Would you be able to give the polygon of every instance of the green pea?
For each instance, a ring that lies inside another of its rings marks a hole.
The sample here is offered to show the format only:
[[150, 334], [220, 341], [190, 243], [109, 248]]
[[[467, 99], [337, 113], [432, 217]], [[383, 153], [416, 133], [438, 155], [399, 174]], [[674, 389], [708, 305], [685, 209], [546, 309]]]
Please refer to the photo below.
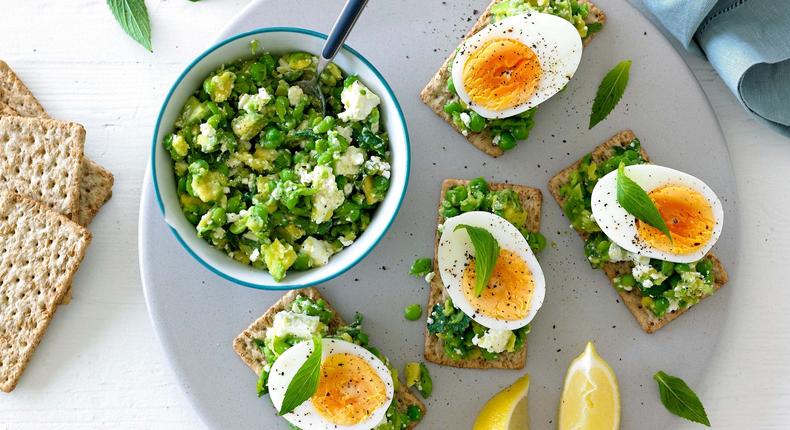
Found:
[[411, 321], [415, 321], [420, 318], [422, 313], [422, 309], [420, 304], [412, 304], [404, 307], [404, 316], [407, 320]]
[[618, 284], [623, 287], [634, 287], [636, 283], [636, 281], [633, 275], [629, 273], [619, 276], [619, 280]]
[[470, 118], [469, 127], [471, 131], [476, 132], [480, 132], [484, 129], [485, 125], [485, 119], [480, 115], [476, 112], [472, 111], [470, 114]]
[[446, 104], [445, 105], [443, 109], [447, 114], [451, 114], [455, 112], [460, 112], [464, 109], [458, 101], [454, 101]]
[[501, 149], [505, 151], [513, 149], [516, 145], [516, 141], [512, 134], [504, 132], [499, 135], [500, 139], [498, 145]]
[[333, 154], [329, 152], [325, 152], [319, 156], [317, 160], [317, 164], [322, 165], [326, 165], [330, 164], [333, 160]]
[[284, 139], [284, 135], [280, 130], [275, 127], [271, 127], [266, 131], [261, 147], [268, 149], [276, 149], [283, 143]]
[[446, 218], [450, 218], [459, 215], [460, 213], [459, 209], [455, 207], [446, 207], [448, 208], [443, 208], [442, 213], [442, 215]]
[[266, 65], [261, 63], [254, 63], [250, 66], [249, 73], [256, 84], [261, 85], [268, 75], [268, 71]]
[[415, 422], [420, 420], [421, 419], [423, 414], [421, 409], [415, 405], [409, 405], [407, 409], [406, 414], [408, 418], [411, 422]]
[[313, 128], [314, 133], [326, 133], [335, 126], [335, 118], [330, 116], [326, 116]]
[[677, 273], [681, 273], [690, 272], [691, 270], [691, 266], [690, 268], [689, 264], [683, 263], [678, 263], [674, 265], [674, 269]]
[[518, 141], [527, 139], [527, 138], [529, 134], [529, 130], [526, 126], [520, 125], [510, 129], [510, 132], [514, 138], [514, 139]]
[[302, 271], [307, 270], [311, 268], [310, 259], [309, 255], [305, 253], [299, 253], [297, 257], [293, 264], [292, 268], [296, 270]]
[[652, 307], [652, 311], [653, 311], [655, 315], [660, 316], [665, 314], [669, 306], [669, 302], [667, 298], [663, 297], [659, 297], [653, 301]]
[[328, 141], [324, 139], [319, 139], [315, 141], [315, 150], [320, 153], [326, 152], [328, 148]]
[[662, 261], [660, 271], [663, 275], [668, 276], [672, 274], [674, 270], [674, 263], [667, 261]]

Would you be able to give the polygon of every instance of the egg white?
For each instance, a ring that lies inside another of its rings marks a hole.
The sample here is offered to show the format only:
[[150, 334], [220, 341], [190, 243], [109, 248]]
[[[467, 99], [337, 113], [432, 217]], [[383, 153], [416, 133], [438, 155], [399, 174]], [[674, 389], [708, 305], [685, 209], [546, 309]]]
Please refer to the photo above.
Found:
[[593, 190], [591, 197], [591, 207], [593, 216], [600, 228], [612, 241], [625, 250], [646, 257], [678, 263], [690, 263], [702, 259], [710, 250], [718, 239], [722, 231], [724, 215], [722, 205], [719, 199], [710, 187], [698, 178], [680, 171], [666, 167], [649, 164], [625, 166], [626, 175], [648, 192], [660, 187], [671, 184], [684, 185], [699, 192], [710, 204], [715, 220], [713, 231], [710, 240], [702, 247], [694, 252], [686, 254], [677, 254], [660, 250], [646, 243], [638, 234], [635, 217], [627, 212], [617, 201], [616, 192], [617, 170], [611, 172], [599, 180]]
[[[283, 415], [284, 419], [303, 430], [369, 430], [382, 423], [386, 417], [386, 412], [394, 397], [394, 388], [393, 381], [390, 371], [382, 361], [368, 350], [353, 343], [338, 339], [322, 339], [322, 361], [332, 354], [345, 353], [357, 356], [363, 359], [374, 369], [385, 385], [387, 400], [365, 420], [355, 425], [345, 426], [332, 423], [323, 418], [316, 408], [311, 400], [307, 400], [297, 407], [290, 413]], [[279, 411], [289, 384], [299, 369], [313, 350], [313, 341], [309, 340], [297, 344], [286, 350], [273, 364], [270, 370], [268, 382], [269, 394], [275, 409]]]
[[[515, 226], [503, 218], [492, 213], [480, 211], [471, 211], [446, 220], [438, 248], [438, 262], [441, 279], [454, 305], [476, 322], [490, 329], [501, 330], [515, 330], [528, 324], [534, 317], [544, 301], [545, 293], [545, 280], [542, 270], [525, 238]], [[454, 230], [459, 223], [483, 228], [492, 234], [501, 248], [515, 253], [523, 259], [531, 272], [535, 289], [532, 296], [528, 316], [518, 320], [506, 320], [490, 317], [479, 313], [466, 297], [462, 288], [463, 274], [470, 256], [474, 256], [474, 248], [465, 229]]]
[[[553, 15], [541, 13], [528, 13], [503, 19], [485, 27], [465, 41], [460, 47], [453, 62], [452, 77], [456, 91], [461, 99], [472, 109], [485, 118], [504, 118], [511, 117], [534, 107], [556, 94], [568, 83], [578, 67], [582, 54], [582, 41], [577, 29], [567, 20]], [[470, 54], [489, 40], [503, 38], [519, 41], [532, 49], [540, 61], [542, 72], [538, 86], [531, 98], [521, 105], [499, 111], [489, 110], [472, 102], [464, 86], [463, 69]]]

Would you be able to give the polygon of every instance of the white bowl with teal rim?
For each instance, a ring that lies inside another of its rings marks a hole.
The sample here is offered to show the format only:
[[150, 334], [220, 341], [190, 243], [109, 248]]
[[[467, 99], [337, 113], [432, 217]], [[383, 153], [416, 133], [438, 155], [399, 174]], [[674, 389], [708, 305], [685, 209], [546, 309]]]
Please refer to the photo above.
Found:
[[380, 107], [382, 124], [388, 132], [391, 156], [391, 170], [390, 187], [385, 198], [378, 206], [367, 229], [350, 245], [331, 257], [326, 265], [303, 271], [289, 271], [284, 279], [277, 283], [266, 271], [236, 261], [198, 236], [195, 227], [187, 220], [180, 206], [172, 159], [163, 146], [163, 138], [173, 131], [175, 121], [188, 97], [201, 85], [204, 78], [224, 64], [251, 56], [250, 42], [257, 40], [261, 49], [274, 53], [301, 51], [319, 53], [327, 36], [310, 30], [290, 27], [274, 27], [260, 29], [234, 36], [218, 43], [199, 55], [180, 75], [166, 96], [157, 119], [152, 143], [151, 170], [156, 199], [165, 221], [178, 241], [190, 255], [210, 271], [234, 283], [249, 287], [270, 290], [288, 290], [319, 284], [340, 275], [361, 261], [383, 238], [396, 216], [405, 195], [410, 168], [410, 149], [408, 133], [404, 115], [392, 90], [380, 72], [358, 52], [345, 45], [333, 61], [347, 73], [354, 74], [381, 99]]

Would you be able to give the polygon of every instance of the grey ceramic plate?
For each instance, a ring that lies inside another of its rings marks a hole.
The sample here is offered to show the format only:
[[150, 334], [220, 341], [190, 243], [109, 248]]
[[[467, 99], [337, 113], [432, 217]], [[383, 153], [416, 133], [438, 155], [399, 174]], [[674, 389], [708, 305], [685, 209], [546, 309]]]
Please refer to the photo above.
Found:
[[[372, 341], [399, 366], [422, 358], [423, 322], [408, 322], [401, 316], [404, 305], [427, 300], [427, 284], [408, 275], [409, 264], [417, 257], [431, 255], [440, 182], [445, 178], [471, 178], [480, 176], [539, 187], [545, 192], [542, 229], [551, 244], [539, 257], [547, 280], [547, 300], [533, 323], [525, 371], [476, 371], [430, 366], [435, 388], [422, 429], [469, 429], [483, 401], [527, 371], [532, 376], [529, 401], [532, 428], [553, 428], [564, 375], [569, 363], [591, 339], [618, 374], [623, 402], [623, 428], [669, 428], [679, 423], [662, 408], [651, 375], [660, 369], [681, 376], [694, 386], [700, 383], [722, 333], [720, 328], [728, 310], [730, 285], [657, 333], [649, 336], [641, 331], [601, 272], [590, 268], [583, 257], [582, 244], [545, 188], [552, 175], [622, 128], [633, 128], [656, 163], [686, 171], [706, 181], [720, 195], [726, 211], [724, 232], [715, 249], [731, 272], [735, 270], [736, 222], [735, 184], [726, 147], [711, 107], [687, 66], [660, 33], [637, 11], [620, 0], [599, 0], [608, 17], [608, 24], [585, 51], [580, 68], [568, 89], [542, 106], [529, 141], [496, 161], [475, 149], [420, 102], [417, 94], [455, 46], [488, 0], [460, 1], [423, 0], [372, 0], [347, 43], [375, 64], [392, 86], [401, 103], [409, 125], [413, 154], [413, 170], [405, 203], [387, 236], [362, 263], [320, 289], [348, 320], [358, 311], [368, 316], [365, 325]], [[266, 398], [255, 397], [255, 377], [232, 350], [231, 340], [275, 301], [281, 293], [257, 291], [229, 283], [212, 274], [190, 258], [168, 230], [155, 203], [148, 177], [142, 192], [139, 235], [141, 272], [148, 308], [168, 359], [185, 394], [210, 429], [287, 429]], [[226, 28], [221, 37], [265, 26], [299, 26], [327, 33], [343, 3], [339, 0], [254, 1]], [[622, 59], [633, 59], [631, 79], [623, 101], [607, 120], [588, 132], [586, 126], [595, 89], [606, 71]]]

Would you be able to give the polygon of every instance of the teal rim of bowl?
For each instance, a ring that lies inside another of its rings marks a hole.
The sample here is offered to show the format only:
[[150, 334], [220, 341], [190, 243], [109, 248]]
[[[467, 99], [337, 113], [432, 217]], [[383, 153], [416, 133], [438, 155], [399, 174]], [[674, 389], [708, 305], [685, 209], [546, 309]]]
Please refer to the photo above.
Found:
[[[175, 228], [165, 221], [169, 229], [183, 248], [196, 260], [211, 272], [231, 282], [247, 287], [264, 290], [291, 290], [303, 288], [323, 283], [341, 275], [357, 264], [363, 259], [378, 245], [393, 223], [402, 205], [407, 190], [411, 164], [410, 141], [404, 114], [398, 101], [390, 86], [379, 71], [363, 56], [345, 43], [342, 48], [352, 54], [374, 73], [377, 78], [382, 84], [393, 101], [401, 122], [405, 138], [406, 150], [406, 160], [405, 183], [392, 217], [372, 245], [355, 260], [335, 273], [313, 282], [293, 285], [278, 285], [258, 284], [247, 282], [224, 273], [205, 261], [190, 248]], [[165, 213], [164, 204], [159, 189], [156, 165], [156, 153], [158, 146], [157, 138], [164, 113], [176, 88], [197, 63], [216, 50], [229, 43], [242, 38], [254, 35], [279, 32], [302, 34], [326, 40], [328, 35], [311, 30], [294, 27], [268, 27], [245, 32], [228, 38], [216, 43], [201, 54], [189, 64], [179, 76], [168, 92], [158, 115], [152, 140], [151, 155], [151, 170], [155, 196], [161, 213], [164, 219]]]

